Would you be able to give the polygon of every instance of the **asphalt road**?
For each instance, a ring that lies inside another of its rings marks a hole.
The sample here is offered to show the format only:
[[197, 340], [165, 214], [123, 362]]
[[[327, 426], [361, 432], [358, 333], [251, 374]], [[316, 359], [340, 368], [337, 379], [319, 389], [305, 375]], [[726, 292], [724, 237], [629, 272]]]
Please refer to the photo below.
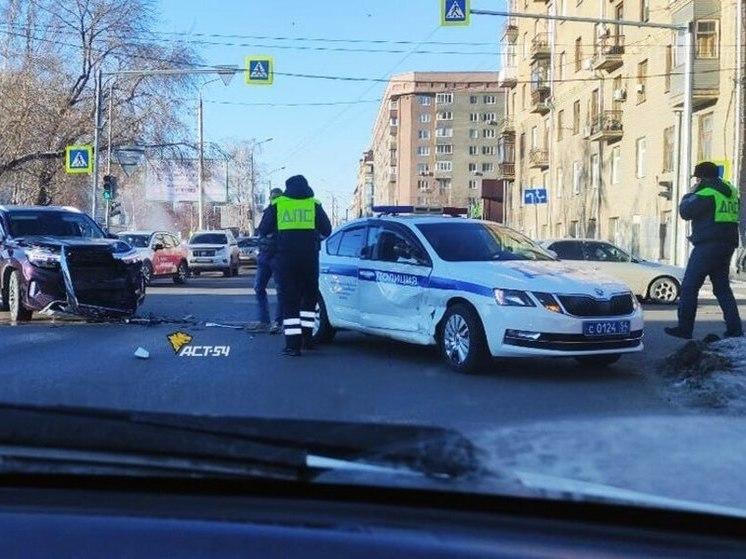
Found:
[[[606, 416], [679, 413], [658, 389], [654, 365], [681, 343], [663, 334], [663, 326], [674, 323], [674, 307], [647, 306], [645, 352], [628, 356], [609, 369], [580, 368], [573, 360], [500, 360], [479, 375], [461, 376], [442, 365], [435, 349], [411, 346], [348, 332], [340, 333], [334, 343], [299, 359], [281, 357], [282, 337], [204, 325], [208, 322], [237, 325], [253, 319], [256, 306], [250, 291], [251, 273], [245, 269], [237, 279], [210, 275], [191, 279], [185, 287], [161, 280], [152, 285], [139, 315], [168, 321], [157, 324], [88, 324], [83, 322], [39, 319], [24, 325], [10, 325], [5, 313], [0, 313], [0, 345], [3, 355], [0, 371], [0, 401], [45, 404], [58, 404], [189, 413], [419, 423], [449, 426], [468, 431], [532, 421], [596, 418]], [[171, 349], [166, 336], [180, 329], [193, 336], [192, 344], [230, 346], [228, 357], [180, 357]], [[719, 309], [707, 295], [701, 303], [697, 335], [722, 331]], [[138, 346], [150, 351], [149, 359], [138, 359], [133, 355]], [[742, 313], [746, 313], [746, 298], [739, 293]], [[172, 322], [186, 319], [186, 325]]]

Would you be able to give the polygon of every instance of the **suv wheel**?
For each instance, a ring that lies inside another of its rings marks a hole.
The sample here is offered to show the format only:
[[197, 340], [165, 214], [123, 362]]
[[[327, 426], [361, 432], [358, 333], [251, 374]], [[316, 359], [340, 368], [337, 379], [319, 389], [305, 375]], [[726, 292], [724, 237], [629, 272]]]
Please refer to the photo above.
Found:
[[316, 315], [314, 321], [314, 325], [312, 333], [313, 342], [317, 344], [328, 343], [332, 342], [335, 336], [336, 332], [335, 328], [329, 323], [326, 307], [323, 299], [319, 296], [319, 301], [316, 306]]
[[15, 322], [22, 322], [31, 320], [32, 316], [32, 311], [26, 308], [23, 304], [22, 300], [21, 287], [20, 272], [15, 270], [11, 272], [7, 291], [8, 295], [8, 303], [11, 320]]
[[142, 275], [146, 286], [149, 286], [152, 280], [153, 274], [153, 269], [152, 264], [147, 259], [142, 265]]
[[186, 262], [182, 261], [178, 266], [173, 278], [174, 283], [178, 284], [182, 284], [186, 283], [189, 273], [188, 267]]
[[442, 321], [438, 340], [442, 358], [450, 367], [459, 372], [471, 373], [487, 362], [489, 353], [482, 323], [480, 317], [472, 307], [464, 304], [453, 304], [446, 312]]

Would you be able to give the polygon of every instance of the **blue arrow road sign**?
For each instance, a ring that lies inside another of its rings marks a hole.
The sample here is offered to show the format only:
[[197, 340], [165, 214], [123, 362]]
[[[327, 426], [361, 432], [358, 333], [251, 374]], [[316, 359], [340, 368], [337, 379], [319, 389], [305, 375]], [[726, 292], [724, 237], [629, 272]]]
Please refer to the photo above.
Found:
[[470, 0], [441, 0], [441, 26], [468, 26], [470, 22]]
[[524, 189], [523, 194], [523, 201], [524, 205], [544, 204], [548, 202], [548, 196], [546, 188], [536, 188], [534, 189]]
[[69, 174], [91, 174], [93, 167], [92, 146], [88, 145], [74, 145], [66, 147], [65, 154], [65, 171]]

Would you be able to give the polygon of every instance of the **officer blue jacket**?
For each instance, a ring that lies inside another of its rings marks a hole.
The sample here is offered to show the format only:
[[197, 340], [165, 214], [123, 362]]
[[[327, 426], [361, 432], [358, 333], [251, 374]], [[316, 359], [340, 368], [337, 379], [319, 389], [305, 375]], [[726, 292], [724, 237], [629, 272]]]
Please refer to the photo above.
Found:
[[[262, 236], [273, 235], [277, 254], [301, 256], [318, 253], [321, 237], [326, 237], [331, 233], [332, 227], [330, 221], [321, 204], [317, 202], [315, 214], [315, 230], [300, 230], [278, 231], [277, 224], [277, 210], [276, 205], [272, 205], [264, 212], [257, 231]], [[285, 197], [296, 199], [313, 198], [314, 192], [303, 177], [295, 177], [286, 184]]]
[[738, 223], [715, 222], [715, 199], [710, 196], [702, 196], [698, 194], [704, 190], [710, 188], [717, 191], [727, 198], [739, 197], [731, 186], [725, 183], [720, 179], [703, 179], [695, 191], [687, 194], [682, 198], [679, 208], [679, 212], [682, 218], [692, 222], [692, 233], [689, 238], [693, 245], [709, 243], [719, 243], [737, 247], [739, 243]]

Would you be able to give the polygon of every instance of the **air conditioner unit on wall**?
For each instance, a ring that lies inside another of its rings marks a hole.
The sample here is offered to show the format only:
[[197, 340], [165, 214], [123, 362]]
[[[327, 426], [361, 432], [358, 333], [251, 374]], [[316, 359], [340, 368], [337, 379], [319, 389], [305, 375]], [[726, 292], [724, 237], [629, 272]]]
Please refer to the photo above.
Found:
[[638, 94], [642, 94], [645, 93], [645, 84], [639, 83], [641, 84], [637, 84], [636, 89], [636, 90]]
[[627, 97], [627, 94], [626, 89], [622, 88], [618, 88], [620, 89], [615, 89], [613, 92], [613, 100], [616, 101], [625, 101]]
[[583, 70], [587, 70], [589, 71], [593, 69], [593, 59], [591, 58], [587, 58], [582, 61], [582, 62], [581, 66]]
[[591, 135], [591, 126], [587, 125], [583, 127], [583, 138], [589, 138]]

